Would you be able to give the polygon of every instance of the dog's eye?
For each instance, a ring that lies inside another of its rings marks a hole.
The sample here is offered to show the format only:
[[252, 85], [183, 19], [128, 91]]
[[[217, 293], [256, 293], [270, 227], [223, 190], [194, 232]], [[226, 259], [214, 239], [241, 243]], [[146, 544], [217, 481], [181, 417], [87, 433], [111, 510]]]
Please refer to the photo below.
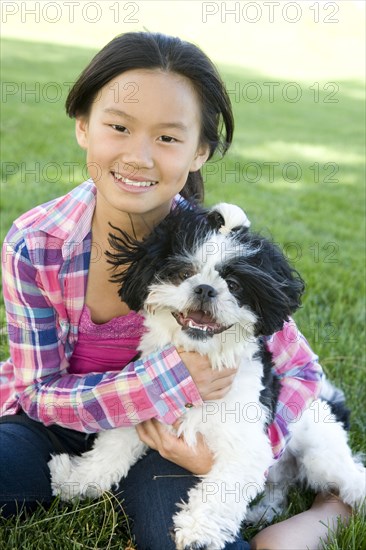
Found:
[[188, 270], [181, 270], [178, 275], [181, 280], [185, 280], [192, 276], [192, 273]]
[[239, 286], [237, 282], [231, 279], [226, 280], [228, 287], [231, 293], [232, 292], [237, 292], [235, 291], [239, 290]]

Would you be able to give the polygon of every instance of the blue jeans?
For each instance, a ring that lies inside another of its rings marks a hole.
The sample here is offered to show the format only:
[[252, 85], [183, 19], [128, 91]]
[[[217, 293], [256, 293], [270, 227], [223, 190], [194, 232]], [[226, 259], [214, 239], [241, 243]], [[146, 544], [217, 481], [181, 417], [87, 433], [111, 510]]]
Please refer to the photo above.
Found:
[[[46, 508], [53, 500], [51, 491], [49, 470], [47, 464], [52, 453], [67, 452], [73, 454], [79, 454], [91, 448], [94, 437], [58, 426], [46, 427], [23, 414], [12, 417], [4, 417], [0, 419], [0, 507], [4, 516], [12, 516], [23, 506], [28, 512], [34, 511], [40, 502]], [[162, 458], [156, 451], [151, 450], [132, 467], [127, 477], [123, 479], [116, 493], [122, 498], [124, 510], [132, 521], [132, 530], [138, 550], [176, 550], [169, 533], [172, 526], [172, 518], [177, 509], [175, 504], [186, 498], [189, 489], [198, 481], [190, 472]], [[249, 544], [238, 537], [235, 542], [226, 545], [224, 550], [249, 550]]]

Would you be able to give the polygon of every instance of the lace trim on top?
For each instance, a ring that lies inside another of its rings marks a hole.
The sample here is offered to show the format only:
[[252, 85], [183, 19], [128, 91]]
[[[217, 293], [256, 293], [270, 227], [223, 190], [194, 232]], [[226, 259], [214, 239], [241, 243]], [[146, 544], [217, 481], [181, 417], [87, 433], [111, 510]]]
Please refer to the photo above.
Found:
[[89, 307], [85, 304], [84, 305], [79, 323], [79, 333], [92, 337], [97, 337], [103, 339], [119, 339], [135, 337], [141, 337], [143, 333], [143, 317], [135, 311], [131, 311], [125, 315], [113, 318], [107, 322], [99, 324], [92, 321]]

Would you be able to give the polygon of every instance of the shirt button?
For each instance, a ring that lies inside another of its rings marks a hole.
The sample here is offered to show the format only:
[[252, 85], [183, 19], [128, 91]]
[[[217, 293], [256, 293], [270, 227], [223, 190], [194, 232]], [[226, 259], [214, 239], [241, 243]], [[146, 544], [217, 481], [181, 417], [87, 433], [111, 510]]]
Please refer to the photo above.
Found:
[[185, 406], [185, 408], [192, 408], [193, 406], [193, 404], [191, 403], [186, 403]]

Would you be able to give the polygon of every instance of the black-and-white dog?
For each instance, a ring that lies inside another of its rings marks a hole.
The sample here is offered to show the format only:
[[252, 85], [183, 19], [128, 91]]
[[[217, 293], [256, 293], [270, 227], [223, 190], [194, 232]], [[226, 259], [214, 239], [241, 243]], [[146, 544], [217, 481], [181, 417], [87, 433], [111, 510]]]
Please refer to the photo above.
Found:
[[[304, 283], [299, 275], [289, 264], [279, 248], [265, 238], [251, 232], [244, 212], [234, 205], [220, 204], [210, 211], [178, 207], [141, 243], [121, 233], [110, 238], [116, 253], [108, 257], [117, 270], [112, 277], [121, 285], [119, 294], [132, 310], [143, 311], [147, 330], [141, 340], [140, 349], [142, 355], [153, 353], [168, 344], [207, 355], [213, 368], [239, 367], [231, 389], [222, 401], [204, 403], [203, 407], [187, 409], [178, 432], [194, 447], [198, 431], [204, 436], [215, 457], [211, 471], [200, 479], [190, 491], [186, 503], [178, 504], [179, 510], [173, 518], [175, 542], [178, 550], [193, 548], [221, 549], [236, 536], [243, 520], [254, 514], [248, 510], [249, 503], [265, 489], [266, 481], [275, 482], [275, 489], [259, 507], [260, 516], [266, 508], [277, 509], [283, 504], [286, 484], [297, 479], [316, 489], [327, 486], [337, 488], [341, 499], [352, 506], [360, 505], [365, 497], [365, 468], [352, 454], [348, 445], [346, 432], [325, 401], [320, 399], [316, 419], [313, 410], [306, 410], [297, 421], [291, 424], [292, 437], [283, 456], [274, 463], [267, 428], [273, 419], [280, 385], [273, 371], [270, 353], [263, 348], [262, 336], [277, 332], [299, 305]], [[72, 497], [99, 496], [104, 491], [112, 489], [146, 451], [146, 446], [140, 441], [134, 428], [120, 428], [99, 433], [92, 450], [77, 458], [64, 454], [54, 456], [50, 462], [53, 492], [65, 499]], [[236, 414], [224, 414], [237, 408], [244, 412], [249, 404], [257, 410], [255, 422], [241, 414], [239, 422]], [[337, 401], [342, 393], [326, 385], [329, 395]], [[120, 266], [129, 268], [118, 272]], [[70, 496], [70, 486], [75, 492]]]

